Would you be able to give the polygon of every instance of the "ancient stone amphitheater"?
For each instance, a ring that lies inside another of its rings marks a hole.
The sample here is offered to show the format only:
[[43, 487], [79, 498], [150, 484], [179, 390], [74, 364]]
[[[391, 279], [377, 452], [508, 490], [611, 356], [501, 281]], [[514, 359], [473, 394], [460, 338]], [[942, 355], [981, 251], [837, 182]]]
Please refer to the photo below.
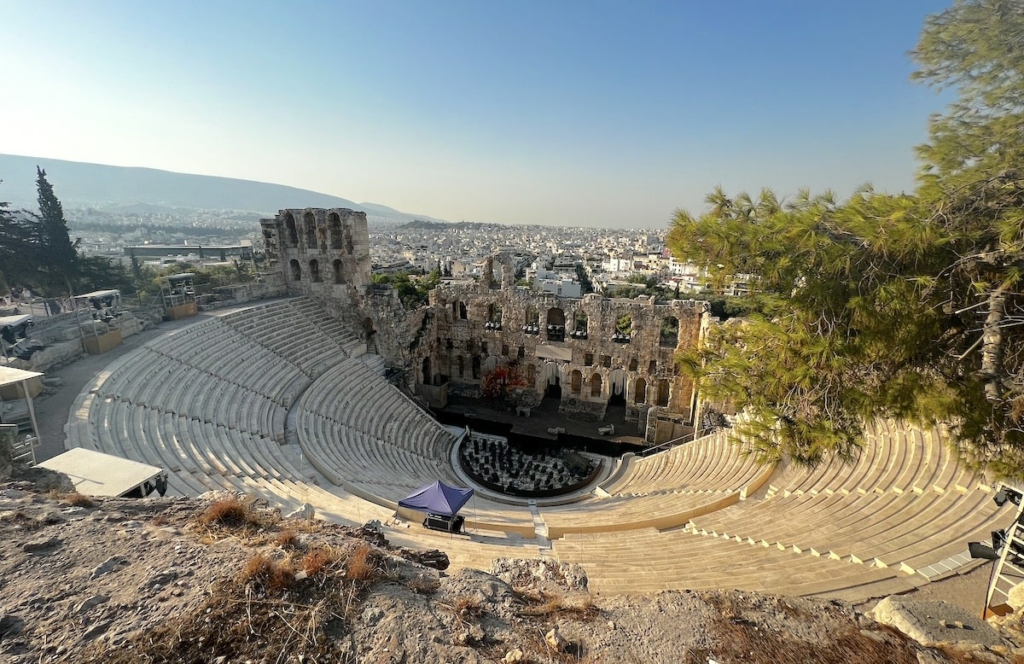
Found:
[[379, 519], [393, 544], [446, 550], [454, 565], [487, 568], [495, 557], [537, 557], [584, 564], [593, 590], [601, 593], [652, 592], [667, 589], [733, 588], [799, 595], [822, 595], [854, 600], [906, 590], [970, 568], [966, 541], [987, 538], [989, 531], [1009, 518], [993, 505], [991, 486], [959, 464], [940, 430], [924, 431], [888, 421], [873, 424], [860, 458], [851, 464], [834, 463], [812, 471], [794, 467], [760, 467], [743, 457], [719, 433], [645, 458], [629, 457], [608, 466], [592, 490], [557, 500], [516, 502], [481, 491], [466, 509], [468, 536], [441, 535], [395, 517], [396, 503], [413, 489], [436, 480], [466, 484], [452, 463], [458, 433], [440, 425], [382, 377], [383, 361], [309, 298], [293, 298], [222, 313], [168, 333], [111, 363], [80, 393], [67, 424], [67, 447], [86, 447], [169, 469], [171, 494], [192, 495], [222, 489], [257, 495], [290, 510], [309, 502], [320, 518], [353, 525]]

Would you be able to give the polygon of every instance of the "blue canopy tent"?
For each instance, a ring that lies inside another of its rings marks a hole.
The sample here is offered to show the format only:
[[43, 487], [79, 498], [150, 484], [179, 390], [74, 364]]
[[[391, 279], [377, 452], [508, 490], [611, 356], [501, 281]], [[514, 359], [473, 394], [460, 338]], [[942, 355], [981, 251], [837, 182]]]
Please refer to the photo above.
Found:
[[474, 494], [474, 490], [449, 486], [439, 481], [422, 487], [397, 503], [401, 507], [449, 517], [453, 517], [470, 499]]

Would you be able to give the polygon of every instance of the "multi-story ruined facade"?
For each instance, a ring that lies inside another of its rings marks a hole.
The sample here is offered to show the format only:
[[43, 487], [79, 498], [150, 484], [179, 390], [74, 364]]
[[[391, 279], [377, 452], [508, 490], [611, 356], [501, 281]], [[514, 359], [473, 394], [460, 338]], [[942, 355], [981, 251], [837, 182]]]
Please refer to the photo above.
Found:
[[[371, 348], [385, 357], [389, 365], [406, 370], [406, 385], [436, 406], [442, 405], [448, 393], [479, 397], [487, 375], [498, 367], [514, 366], [518, 378], [511, 399], [520, 407], [536, 406], [546, 397], [557, 396], [559, 411], [571, 417], [597, 421], [603, 419], [610, 404], [624, 407], [626, 421], [636, 422], [636, 432], [655, 442], [679, 434], [683, 425], [692, 423], [697, 401], [692, 381], [679, 373], [674, 358], [678, 351], [697, 344], [708, 322], [707, 303], [691, 300], [656, 303], [653, 298], [611, 299], [592, 294], [576, 299], [535, 292], [514, 286], [514, 267], [506, 257], [494, 257], [479, 283], [442, 284], [430, 293], [429, 306], [407, 312], [392, 291], [371, 285], [368, 237], [365, 214], [345, 209], [282, 210], [275, 218], [260, 221], [270, 268], [282, 273], [289, 293], [316, 296], [328, 311], [362, 333]], [[493, 261], [501, 261], [500, 281], [493, 278]]]

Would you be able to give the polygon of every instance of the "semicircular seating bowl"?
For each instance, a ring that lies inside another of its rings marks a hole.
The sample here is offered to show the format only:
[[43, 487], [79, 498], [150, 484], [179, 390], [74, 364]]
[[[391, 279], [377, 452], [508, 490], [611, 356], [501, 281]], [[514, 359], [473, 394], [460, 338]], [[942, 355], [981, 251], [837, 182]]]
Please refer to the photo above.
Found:
[[[479, 496], [463, 511], [475, 535], [453, 538], [411, 527], [386, 529], [393, 544], [445, 549], [456, 565], [487, 567], [492, 557], [538, 557], [550, 545], [546, 555], [586, 565], [593, 590], [612, 593], [719, 587], [856, 598], [909, 588], [969, 564], [962, 554], [967, 538], [983, 538], [1008, 508], [996, 510], [989, 486], [958, 463], [942, 433], [882, 421], [874, 423], [859, 457], [852, 464], [831, 463], [812, 471], [790, 466], [758, 467], [720, 433], [644, 458], [627, 456], [601, 488], [568, 505], [512, 505]], [[351, 525], [392, 518], [396, 502], [411, 490], [436, 479], [459, 482], [450, 462], [454, 436], [360, 359], [366, 347], [308, 298], [266, 302], [167, 333], [110, 363], [79, 395], [67, 423], [67, 446], [83, 446], [166, 468], [172, 494], [195, 495], [215, 488], [261, 496], [288, 511], [310, 502], [322, 518]], [[298, 445], [283, 445], [290, 411]]]

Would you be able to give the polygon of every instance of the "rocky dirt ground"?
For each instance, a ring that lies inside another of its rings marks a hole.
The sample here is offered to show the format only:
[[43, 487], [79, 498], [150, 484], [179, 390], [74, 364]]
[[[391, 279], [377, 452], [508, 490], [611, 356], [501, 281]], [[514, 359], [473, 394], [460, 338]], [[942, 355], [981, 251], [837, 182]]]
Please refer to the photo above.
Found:
[[793, 662], [1024, 662], [1015, 649], [1024, 643], [1017, 632], [1006, 631], [998, 645], [961, 647], [945, 644], [928, 649], [840, 602], [826, 602], [734, 592], [668, 592], [649, 597], [597, 597], [587, 594], [584, 570], [535, 561], [496, 561], [493, 575], [478, 570], [443, 571], [420, 563], [445, 567], [445, 557], [392, 548], [372, 527], [358, 529], [285, 518], [261, 503], [226, 495], [196, 499], [96, 500], [64, 492], [68, 487], [36, 470], [34, 476], [0, 484], [0, 661], [21, 664], [32, 662], [410, 662], [663, 662], [670, 663]]

